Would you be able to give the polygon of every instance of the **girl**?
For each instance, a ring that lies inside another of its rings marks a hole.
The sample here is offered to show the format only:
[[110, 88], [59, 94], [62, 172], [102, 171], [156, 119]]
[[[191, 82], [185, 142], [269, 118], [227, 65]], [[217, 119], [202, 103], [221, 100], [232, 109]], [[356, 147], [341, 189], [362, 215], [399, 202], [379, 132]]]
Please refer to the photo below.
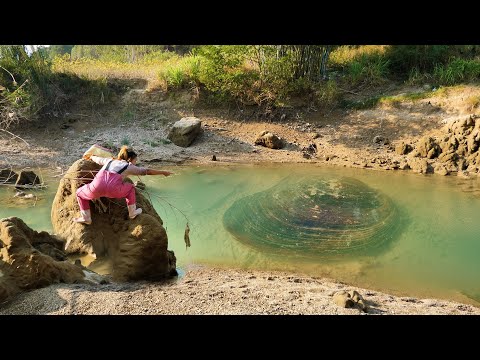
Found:
[[84, 185], [77, 189], [76, 196], [80, 207], [81, 217], [74, 218], [75, 222], [86, 224], [91, 224], [90, 200], [96, 199], [101, 197], [118, 198], [126, 198], [129, 216], [132, 219], [142, 213], [142, 208], [136, 208], [136, 203], [135, 188], [133, 184], [123, 182], [125, 175], [159, 175], [170, 176], [173, 172], [150, 169], [136, 166], [137, 154], [127, 146], [123, 146], [118, 154], [117, 159], [106, 158], [93, 155], [83, 155], [85, 159], [94, 161], [98, 164], [103, 166], [96, 175], [91, 183]]

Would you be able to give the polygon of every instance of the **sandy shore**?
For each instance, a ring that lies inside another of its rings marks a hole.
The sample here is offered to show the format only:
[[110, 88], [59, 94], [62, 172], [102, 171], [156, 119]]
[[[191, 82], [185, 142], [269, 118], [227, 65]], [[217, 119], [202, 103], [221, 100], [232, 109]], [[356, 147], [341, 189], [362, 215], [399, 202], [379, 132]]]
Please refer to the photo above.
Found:
[[[0, 315], [65, 315], [88, 314], [96, 315], [117, 314], [125, 315], [136, 314], [153, 315], [166, 314], [246, 315], [250, 314], [261, 315], [309, 314], [324, 315], [345, 314], [349, 315], [382, 314], [388, 315], [399, 314], [444, 315], [480, 315], [480, 308], [464, 304], [434, 299], [420, 299], [409, 297], [398, 297], [375, 291], [350, 286], [329, 280], [280, 272], [248, 271], [195, 266], [187, 269], [184, 275], [177, 279], [158, 283], [141, 282], [133, 283], [113, 283], [102, 285], [72, 284], [58, 284], [20, 294], [0, 308]], [[368, 307], [367, 313], [357, 308], [342, 308], [335, 304], [332, 295], [343, 290], [356, 290], [362, 295]]]

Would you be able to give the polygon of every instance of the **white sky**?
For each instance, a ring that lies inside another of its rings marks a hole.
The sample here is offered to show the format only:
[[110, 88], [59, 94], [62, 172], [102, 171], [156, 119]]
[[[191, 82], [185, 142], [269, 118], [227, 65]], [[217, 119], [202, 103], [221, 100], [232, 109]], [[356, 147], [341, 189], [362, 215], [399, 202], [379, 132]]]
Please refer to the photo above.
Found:
[[40, 47], [48, 47], [51, 45], [24, 45], [26, 46], [26, 50], [29, 55], [30, 55], [31, 50], [30, 52], [30, 50], [32, 46], [35, 50]]

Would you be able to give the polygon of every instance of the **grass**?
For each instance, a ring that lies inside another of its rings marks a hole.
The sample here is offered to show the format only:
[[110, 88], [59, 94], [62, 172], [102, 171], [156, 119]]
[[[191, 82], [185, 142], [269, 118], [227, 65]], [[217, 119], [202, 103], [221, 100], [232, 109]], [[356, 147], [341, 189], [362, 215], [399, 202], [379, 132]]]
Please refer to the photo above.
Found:
[[[339, 88], [358, 89], [371, 85], [376, 86], [395, 76], [392, 72], [399, 63], [398, 59], [410, 59], [413, 66], [417, 60], [422, 64], [434, 55], [433, 48], [423, 46], [425, 53], [415, 57], [412, 49], [388, 45], [370, 45], [352, 46], [348, 45], [335, 48], [330, 55], [329, 69], [342, 74], [339, 79], [320, 83], [302, 83], [302, 79], [286, 83], [273, 81], [280, 76], [274, 71], [271, 79], [266, 80], [258, 78], [257, 69], [253, 63], [242, 63], [231, 68], [225, 65], [219, 66], [210, 64], [213, 60], [201, 54], [182, 56], [171, 53], [154, 53], [135, 63], [128, 63], [87, 59], [72, 60], [66, 56], [54, 58], [52, 69], [59, 74], [75, 74], [83, 79], [98, 80], [98, 90], [105, 88], [108, 79], [144, 79], [148, 81], [147, 90], [160, 89], [165, 90], [188, 89], [194, 92], [196, 100], [201, 98], [205, 105], [217, 106], [232, 100], [242, 104], [272, 104], [278, 107], [286, 104], [291, 96], [312, 96], [317, 107], [321, 105], [331, 107], [337, 104], [345, 108], [364, 109], [383, 104], [398, 106], [404, 101], [416, 101], [432, 96], [440, 96], [445, 89], [441, 87], [435, 92], [430, 91], [393, 96], [374, 96], [358, 101], [340, 100]], [[420, 72], [421, 67], [410, 69], [407, 84], [421, 84], [427, 82], [436, 86], [451, 86], [462, 82], [479, 80], [480, 76], [480, 60], [476, 59], [465, 60], [456, 58], [447, 63], [438, 63], [426, 73]], [[123, 115], [124, 120], [135, 120], [136, 112], [127, 108]], [[231, 63], [222, 58], [227, 65]]]
[[150, 140], [145, 143], [146, 144], [152, 147], [156, 147], [167, 144], [170, 144], [171, 142], [169, 139], [160, 138], [156, 139]]
[[480, 60], [472, 60], [456, 59], [445, 65], [436, 65], [433, 74], [434, 79], [436, 79], [439, 84], [446, 85], [451, 85], [463, 82], [474, 81], [480, 79]]
[[128, 103], [126, 104], [125, 104], [122, 110], [121, 115], [122, 120], [129, 123], [133, 121], [137, 120], [137, 113], [136, 108], [134, 103]]
[[336, 48], [330, 55], [330, 65], [334, 67], [338, 67], [343, 68], [362, 57], [380, 55], [384, 55], [390, 46], [388, 45], [372, 45], [354, 46], [346, 45]]
[[54, 72], [63, 73], [73, 73], [81, 77], [88, 79], [114, 79], [118, 78], [123, 79], [142, 78], [146, 79], [155, 78], [158, 68], [158, 64], [147, 64], [140, 66], [138, 64], [117, 62], [108, 61], [108, 62], [90, 59], [84, 59], [70, 60], [58, 57], [53, 60], [52, 68]]
[[105, 61], [83, 58], [75, 60], [71, 60], [66, 57], [56, 57], [53, 61], [52, 66], [52, 70], [57, 73], [74, 74], [85, 79], [91, 80], [130, 79], [145, 79], [148, 83], [148, 89], [151, 90], [166, 85], [159, 82], [158, 73], [167, 66], [170, 66], [181, 59], [178, 55], [171, 55], [169, 56], [160, 56], [156, 58], [149, 57], [143, 61], [135, 63], [129, 63], [110, 61]]
[[466, 99], [467, 108], [471, 110], [470, 111], [479, 107], [480, 103], [480, 95], [473, 95], [475, 96], [471, 96]]
[[112, 153], [116, 153], [118, 151], [118, 147], [114, 144], [110, 142], [107, 141], [102, 144], [102, 146], [110, 150], [111, 150]]
[[432, 73], [421, 73], [417, 68], [411, 69], [407, 83], [412, 84], [419, 84], [427, 82], [432, 82], [440, 85], [449, 86], [462, 83], [478, 81], [480, 78], [480, 60], [476, 59], [464, 60], [466, 59], [455, 59], [446, 64], [436, 64]]
[[358, 101], [352, 101], [344, 100], [340, 103], [343, 108], [350, 109], [355, 109], [359, 110], [364, 109], [370, 109], [383, 104], [397, 107], [401, 104], [405, 102], [414, 102], [428, 98], [437, 97], [443, 97], [447, 96], [450, 91], [457, 90], [461, 90], [462, 86], [448, 87], [441, 87], [437, 90], [433, 91], [416, 92], [405, 94], [396, 95], [390, 96], [381, 96], [383, 95], [374, 96]]
[[200, 68], [200, 58], [196, 56], [188, 56], [178, 59], [178, 58], [165, 64], [161, 69], [158, 74], [160, 81], [163, 81], [166, 87], [181, 88], [191, 83], [196, 83], [198, 80]]
[[183, 86], [192, 80], [198, 78], [200, 63], [199, 57], [193, 56], [188, 56], [182, 57], [178, 55], [169, 53], [161, 53], [146, 57], [140, 61], [135, 63], [130, 63], [111, 61], [106, 61], [84, 58], [73, 60], [67, 57], [56, 57], [53, 61], [52, 66], [52, 70], [57, 73], [74, 74], [80, 77], [91, 80], [105, 79], [144, 79], [148, 81], [149, 85], [149, 90], [160, 87], [166, 89], [168, 87], [178, 88]]
[[129, 138], [125, 136], [126, 137], [122, 138], [121, 143], [122, 147], [124, 145], [128, 145], [126, 146], [130, 145], [130, 140]]
[[390, 46], [384, 45], [366, 45], [364, 46], [340, 46], [331, 53], [330, 58], [329, 66], [335, 69], [339, 69], [344, 73], [346, 82], [350, 85], [356, 86], [362, 83], [379, 84], [385, 81], [389, 72], [390, 60], [385, 56]]

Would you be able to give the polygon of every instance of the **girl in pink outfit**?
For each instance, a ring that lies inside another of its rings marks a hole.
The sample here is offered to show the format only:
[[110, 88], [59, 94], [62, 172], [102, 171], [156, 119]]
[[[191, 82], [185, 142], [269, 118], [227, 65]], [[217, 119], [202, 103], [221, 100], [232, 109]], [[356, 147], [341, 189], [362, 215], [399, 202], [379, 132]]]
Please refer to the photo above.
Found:
[[137, 155], [133, 150], [129, 150], [127, 146], [123, 146], [116, 159], [105, 158], [103, 157], [86, 155], [84, 158], [95, 162], [103, 166], [96, 175], [91, 183], [84, 185], [77, 189], [76, 196], [80, 207], [81, 217], [73, 219], [76, 223], [91, 224], [90, 200], [96, 199], [101, 197], [118, 198], [126, 198], [129, 216], [132, 219], [142, 213], [142, 208], [136, 208], [136, 203], [135, 188], [133, 184], [123, 182], [124, 176], [131, 175], [161, 175], [168, 176], [174, 173], [151, 169], [136, 166]]

